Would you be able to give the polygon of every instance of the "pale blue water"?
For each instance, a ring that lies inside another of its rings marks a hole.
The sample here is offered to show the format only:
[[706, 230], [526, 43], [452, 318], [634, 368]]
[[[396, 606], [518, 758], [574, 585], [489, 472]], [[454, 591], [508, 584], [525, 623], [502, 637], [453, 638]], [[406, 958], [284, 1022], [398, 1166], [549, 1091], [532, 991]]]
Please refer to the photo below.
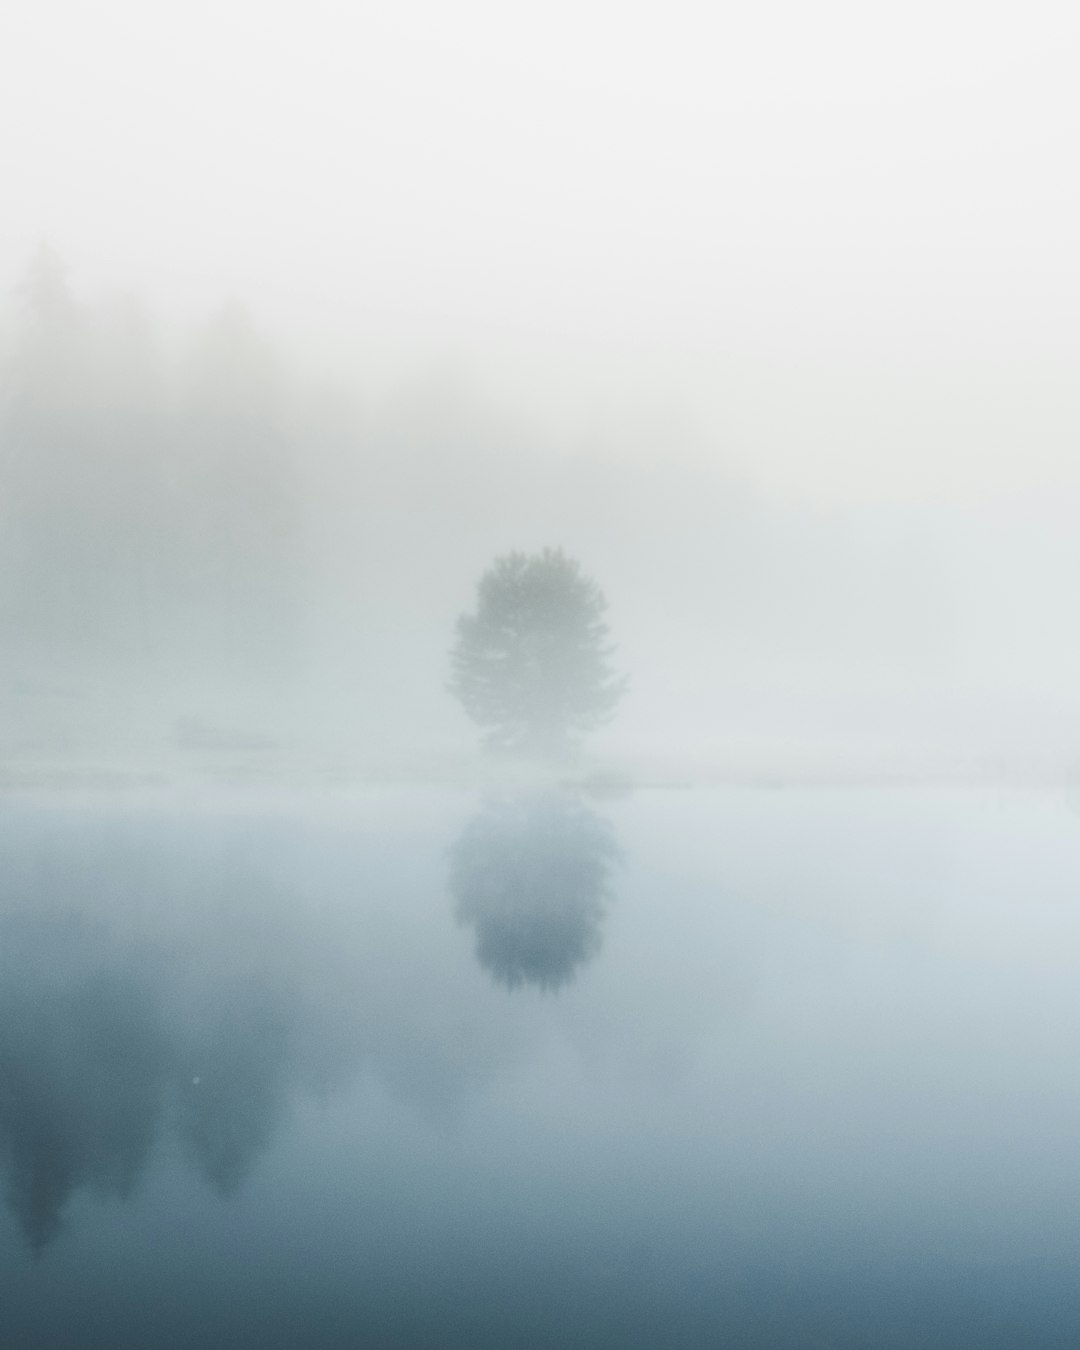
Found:
[[0, 828], [0, 1345], [16, 1347], [688, 1347], [1072, 1347], [1080, 1344], [1080, 819], [1061, 795], [983, 791], [649, 791], [602, 804], [560, 795], [483, 801], [458, 793], [396, 791], [320, 798], [8, 799]]

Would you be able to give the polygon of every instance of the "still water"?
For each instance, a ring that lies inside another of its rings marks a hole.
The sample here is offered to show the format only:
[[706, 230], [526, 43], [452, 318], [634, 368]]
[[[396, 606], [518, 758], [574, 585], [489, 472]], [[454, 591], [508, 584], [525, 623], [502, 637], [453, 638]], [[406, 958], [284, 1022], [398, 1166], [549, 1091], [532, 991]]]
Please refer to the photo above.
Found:
[[508, 1347], [1076, 1347], [1080, 1340], [1080, 817], [1065, 795], [987, 790], [656, 790], [602, 802], [560, 792], [484, 797], [402, 789], [290, 799], [286, 794], [8, 798], [0, 827], [0, 1345], [7, 1347]]

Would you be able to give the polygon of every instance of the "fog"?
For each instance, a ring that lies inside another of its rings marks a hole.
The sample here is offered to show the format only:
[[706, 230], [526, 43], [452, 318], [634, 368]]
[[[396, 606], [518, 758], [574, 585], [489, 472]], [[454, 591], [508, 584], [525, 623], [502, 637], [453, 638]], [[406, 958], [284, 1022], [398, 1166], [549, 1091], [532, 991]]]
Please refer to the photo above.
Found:
[[1063, 6], [912, 5], [893, 15], [848, 4], [771, 4], [734, 17], [689, 6], [550, 5], [532, 15], [473, 0], [447, 8], [422, 1], [367, 11], [330, 4], [153, 6], [46, 2], [0, 16], [1, 534], [0, 749], [9, 778], [76, 764], [100, 772], [205, 770], [238, 775], [458, 770], [476, 756], [478, 735], [446, 688], [454, 626], [496, 556], [562, 547], [604, 591], [615, 665], [630, 681], [615, 718], [587, 738], [591, 759], [647, 776], [1070, 774], [1080, 741], [1074, 578], [1080, 571], [1074, 318], [1080, 193], [1068, 168], [1080, 112], [1074, 77], [1077, 18]]

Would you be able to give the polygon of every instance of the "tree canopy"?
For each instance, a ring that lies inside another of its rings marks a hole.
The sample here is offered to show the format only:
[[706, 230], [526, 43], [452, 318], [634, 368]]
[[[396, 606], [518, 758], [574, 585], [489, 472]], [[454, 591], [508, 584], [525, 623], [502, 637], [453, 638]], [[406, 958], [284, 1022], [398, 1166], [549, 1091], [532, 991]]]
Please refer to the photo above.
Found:
[[490, 748], [543, 753], [562, 753], [574, 747], [581, 736], [607, 720], [625, 691], [625, 678], [613, 673], [605, 613], [608, 605], [602, 592], [561, 549], [545, 549], [535, 556], [516, 552], [497, 558], [479, 581], [476, 612], [458, 618], [450, 687], [470, 718], [482, 728]]

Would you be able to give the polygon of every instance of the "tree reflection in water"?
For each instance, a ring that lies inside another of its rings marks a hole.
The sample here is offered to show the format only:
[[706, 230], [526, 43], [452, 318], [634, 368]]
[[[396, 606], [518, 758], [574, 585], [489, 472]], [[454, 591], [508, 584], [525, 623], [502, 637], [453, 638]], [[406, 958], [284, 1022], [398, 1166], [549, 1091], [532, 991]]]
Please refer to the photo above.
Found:
[[176, 1128], [205, 1179], [222, 1195], [234, 1195], [245, 1179], [256, 1157], [269, 1146], [275, 1127], [286, 1111], [289, 1097], [294, 1015], [293, 1002], [280, 991], [253, 981], [242, 981], [218, 993], [206, 1026], [188, 1052], [188, 1068], [177, 1105]]
[[[389, 862], [352, 847], [325, 862], [275, 821], [273, 839], [260, 822], [199, 833], [194, 825], [94, 818], [89, 829], [59, 813], [0, 835], [0, 871], [17, 881], [0, 900], [0, 1188], [28, 1246], [40, 1253], [56, 1238], [77, 1195], [131, 1196], [156, 1160], [176, 1152], [221, 1196], [236, 1193], [282, 1126], [297, 1095], [347, 1079], [362, 1063], [395, 1094], [436, 1107], [455, 1101], [486, 1068], [486, 1051], [464, 1051], [439, 1014], [417, 1017], [414, 966], [386, 978], [385, 951], [398, 951], [398, 912], [373, 910], [373, 933], [358, 929], [353, 889], [359, 874], [376, 890]], [[453, 851], [452, 880], [459, 918], [475, 928], [478, 958], [502, 985], [559, 989], [598, 951], [616, 845], [605, 821], [570, 798], [550, 793], [488, 807], [467, 828]], [[297, 900], [308, 875], [319, 877], [317, 912]]]
[[[40, 1254], [62, 1230], [65, 1209], [82, 1189], [123, 1198], [133, 1194], [163, 1135], [179, 1137], [200, 1174], [222, 1195], [234, 1193], [270, 1139], [287, 1106], [293, 1012], [290, 1000], [268, 982], [237, 976], [202, 981], [194, 971], [168, 970], [146, 950], [111, 946], [105, 926], [90, 926], [78, 913], [67, 912], [38, 921], [0, 923], [0, 1169], [5, 1175], [5, 1198], [30, 1249]], [[194, 1015], [177, 1016], [178, 1002], [197, 1005]]]
[[0, 1004], [0, 1155], [6, 1154], [7, 1199], [31, 1248], [39, 1253], [59, 1232], [64, 1208], [76, 1190], [85, 1187], [122, 1197], [130, 1194], [146, 1165], [158, 1133], [171, 1058], [157, 1007], [149, 986], [124, 974], [101, 971], [82, 978], [72, 987], [5, 988]]
[[565, 793], [549, 792], [489, 803], [468, 825], [451, 849], [450, 880], [458, 922], [475, 927], [477, 960], [510, 990], [528, 982], [546, 990], [557, 990], [571, 981], [582, 966], [594, 957], [601, 944], [601, 928], [610, 895], [608, 877], [619, 850], [608, 822]]

